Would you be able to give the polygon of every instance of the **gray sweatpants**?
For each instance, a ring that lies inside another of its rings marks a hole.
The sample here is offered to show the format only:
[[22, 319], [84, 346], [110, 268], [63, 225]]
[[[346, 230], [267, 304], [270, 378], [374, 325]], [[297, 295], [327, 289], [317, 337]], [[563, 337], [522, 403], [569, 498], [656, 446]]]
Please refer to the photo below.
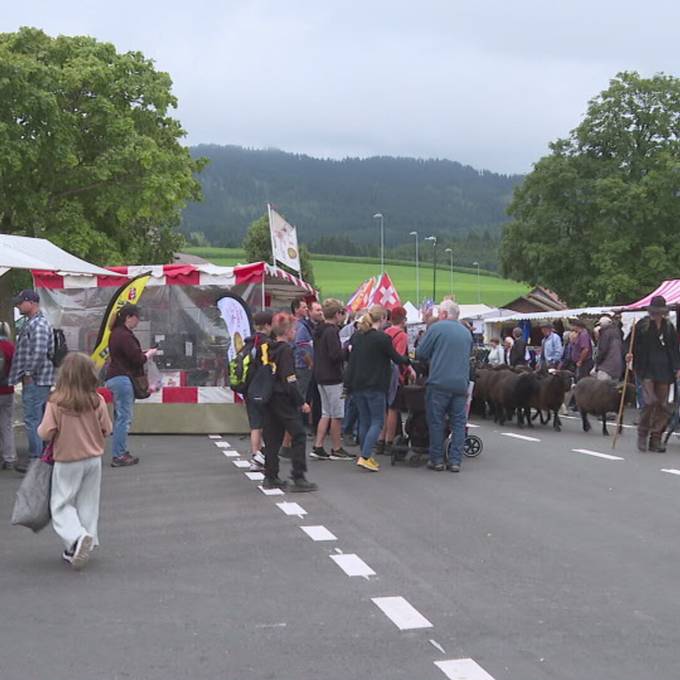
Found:
[[13, 463], [16, 459], [16, 454], [13, 422], [14, 416], [14, 394], [0, 394], [0, 453], [4, 462]]
[[51, 506], [52, 522], [55, 531], [62, 539], [67, 550], [85, 533], [94, 537], [93, 545], [98, 545], [98, 523], [100, 500], [101, 472], [101, 456], [72, 462], [55, 462], [52, 477]]

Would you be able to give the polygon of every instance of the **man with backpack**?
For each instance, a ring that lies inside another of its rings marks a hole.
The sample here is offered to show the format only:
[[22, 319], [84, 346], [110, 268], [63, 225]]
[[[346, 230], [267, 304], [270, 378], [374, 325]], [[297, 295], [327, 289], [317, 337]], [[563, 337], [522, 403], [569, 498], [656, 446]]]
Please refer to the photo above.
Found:
[[[54, 354], [54, 333], [52, 327], [40, 309], [40, 300], [36, 290], [24, 289], [14, 298], [14, 304], [26, 319], [19, 334], [8, 381], [10, 385], [22, 384], [22, 400], [25, 426], [28, 440], [30, 458], [34, 459], [42, 455], [44, 445], [37, 432], [54, 380], [55, 373]], [[16, 464], [16, 469], [21, 472], [26, 472], [27, 466]]]

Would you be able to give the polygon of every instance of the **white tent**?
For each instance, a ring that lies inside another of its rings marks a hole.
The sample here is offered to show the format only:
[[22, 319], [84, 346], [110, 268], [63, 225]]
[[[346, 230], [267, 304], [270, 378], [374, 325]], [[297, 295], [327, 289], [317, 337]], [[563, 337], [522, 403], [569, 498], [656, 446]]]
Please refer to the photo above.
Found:
[[63, 250], [45, 239], [34, 238], [14, 235], [0, 234], [0, 277], [10, 269], [51, 270], [66, 274], [80, 274], [120, 276], [114, 272], [91, 264]]
[[407, 315], [407, 324], [412, 324], [419, 323], [421, 319], [421, 316], [419, 311], [414, 304], [408, 301], [403, 305], [406, 311]]

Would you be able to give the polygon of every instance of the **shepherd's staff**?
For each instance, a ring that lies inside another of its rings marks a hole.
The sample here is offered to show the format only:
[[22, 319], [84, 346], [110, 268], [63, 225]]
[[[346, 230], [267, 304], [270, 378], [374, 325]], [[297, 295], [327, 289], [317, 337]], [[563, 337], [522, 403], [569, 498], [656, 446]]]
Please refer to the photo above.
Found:
[[[632, 358], [631, 361], [627, 361], [626, 364], [623, 387], [616, 424], [616, 429], [612, 443], [612, 449], [615, 448], [619, 434], [622, 428], [623, 415], [628, 382], [631, 370]], [[630, 345], [627, 354], [633, 355], [634, 351], [636, 332], [637, 321], [635, 321], [631, 330]]]

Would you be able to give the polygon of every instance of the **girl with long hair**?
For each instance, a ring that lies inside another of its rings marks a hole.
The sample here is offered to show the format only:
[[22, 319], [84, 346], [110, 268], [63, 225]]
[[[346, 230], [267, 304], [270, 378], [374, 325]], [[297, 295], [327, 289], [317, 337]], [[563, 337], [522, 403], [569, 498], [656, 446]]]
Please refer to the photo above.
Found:
[[89, 558], [92, 548], [98, 545], [98, 525], [101, 477], [101, 459], [105, 446], [105, 439], [113, 429], [104, 398], [97, 393], [98, 378], [94, 363], [86, 354], [72, 352], [68, 354], [61, 364], [56, 386], [47, 403], [45, 413], [37, 432], [44, 441], [51, 442], [54, 462], [50, 508], [54, 528], [66, 547], [61, 557], [76, 569], [82, 568]]

